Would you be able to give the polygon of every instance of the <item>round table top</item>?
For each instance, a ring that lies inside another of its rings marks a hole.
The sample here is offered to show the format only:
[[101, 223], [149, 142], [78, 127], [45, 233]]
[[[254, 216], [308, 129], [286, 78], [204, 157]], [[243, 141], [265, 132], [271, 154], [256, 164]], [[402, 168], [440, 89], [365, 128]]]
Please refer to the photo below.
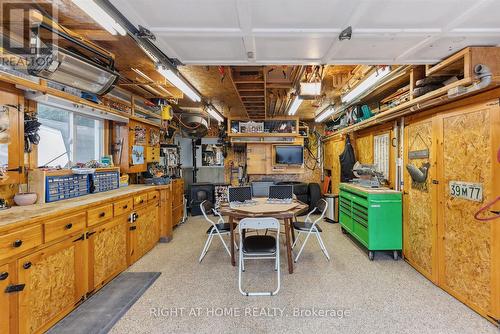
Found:
[[228, 203], [221, 204], [220, 211], [221, 214], [237, 218], [254, 217], [260, 217], [264, 216], [269, 217], [273, 217], [279, 219], [293, 218], [297, 214], [301, 213], [309, 207], [302, 202], [295, 200], [290, 204], [276, 203], [270, 204], [266, 202], [267, 198], [254, 198], [259, 204], [248, 206], [243, 206], [235, 208], [231, 208]]

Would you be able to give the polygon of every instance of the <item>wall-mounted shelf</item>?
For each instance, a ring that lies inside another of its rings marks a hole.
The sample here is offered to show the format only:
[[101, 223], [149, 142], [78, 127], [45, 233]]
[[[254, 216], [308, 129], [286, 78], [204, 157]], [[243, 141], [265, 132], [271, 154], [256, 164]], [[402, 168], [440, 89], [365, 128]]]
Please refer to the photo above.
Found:
[[[465, 87], [471, 85], [475, 80], [475, 76], [473, 70], [475, 65], [480, 64], [485, 65], [492, 71], [493, 79], [489, 87], [483, 89], [490, 89], [500, 85], [500, 47], [469, 47], [464, 49], [435, 65], [431, 66], [426, 66], [425, 73], [421, 67], [415, 67], [411, 69], [408, 84], [410, 84], [410, 89], [413, 89], [415, 81], [424, 77], [424, 75], [437, 76], [448, 76], [453, 75], [458, 76], [458, 80], [452, 82], [444, 86], [417, 97], [413, 97], [408, 101], [384, 111], [378, 113], [374, 116], [368, 119], [341, 129], [324, 138], [327, 140], [336, 136], [360, 130], [369, 127], [384, 123], [402, 116], [408, 115], [446, 103], [451, 100], [460, 97], [460, 98], [477, 93], [479, 91], [471, 92], [466, 94], [448, 98], [448, 91], [461, 86]], [[366, 98], [381, 88], [380, 85], [370, 91], [366, 96]]]

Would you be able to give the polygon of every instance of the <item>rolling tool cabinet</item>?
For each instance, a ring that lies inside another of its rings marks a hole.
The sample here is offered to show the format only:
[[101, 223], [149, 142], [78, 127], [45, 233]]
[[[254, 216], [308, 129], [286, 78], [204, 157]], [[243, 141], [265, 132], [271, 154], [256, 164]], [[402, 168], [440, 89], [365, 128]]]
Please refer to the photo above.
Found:
[[339, 208], [339, 219], [343, 233], [349, 233], [368, 249], [370, 261], [374, 259], [374, 252], [382, 250], [387, 251], [393, 251], [393, 256], [396, 261], [398, 258], [398, 253], [402, 248], [402, 196], [400, 192], [383, 188], [376, 189], [366, 188], [360, 186], [342, 183], [340, 185]]

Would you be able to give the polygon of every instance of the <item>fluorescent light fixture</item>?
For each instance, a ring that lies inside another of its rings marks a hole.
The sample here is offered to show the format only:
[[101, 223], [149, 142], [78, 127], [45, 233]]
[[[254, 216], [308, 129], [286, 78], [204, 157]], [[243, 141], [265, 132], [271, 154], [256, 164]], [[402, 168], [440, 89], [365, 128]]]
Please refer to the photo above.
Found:
[[293, 116], [291, 115], [295, 115], [298, 109], [303, 101], [299, 96], [296, 96], [290, 107], [289, 112], [288, 110], [288, 115]]
[[175, 73], [172, 70], [164, 68], [165, 67], [161, 66], [156, 69], [162, 75], [173, 85], [179, 89], [193, 101], [196, 102], [201, 102], [201, 96], [184, 81]]
[[300, 95], [309, 96], [317, 96], [321, 94], [321, 82], [301, 82], [300, 85]]
[[81, 9], [106, 30], [113, 35], [119, 34], [125, 36], [127, 33], [123, 27], [118, 23], [104, 10], [97, 4], [92, 0], [72, 0], [74, 4], [78, 6]]
[[206, 110], [209, 115], [220, 123], [224, 121], [224, 117], [218, 112], [216, 108], [211, 105], [208, 105], [206, 109]]
[[327, 109], [322, 112], [321, 112], [315, 117], [315, 121], [316, 123], [320, 123], [327, 118], [336, 112], [336, 110], [333, 105], [332, 105], [327, 108]]
[[391, 72], [390, 67], [386, 66], [385, 68], [377, 70], [348, 93], [341, 98], [343, 103], [350, 103], [356, 99], [379, 82]]

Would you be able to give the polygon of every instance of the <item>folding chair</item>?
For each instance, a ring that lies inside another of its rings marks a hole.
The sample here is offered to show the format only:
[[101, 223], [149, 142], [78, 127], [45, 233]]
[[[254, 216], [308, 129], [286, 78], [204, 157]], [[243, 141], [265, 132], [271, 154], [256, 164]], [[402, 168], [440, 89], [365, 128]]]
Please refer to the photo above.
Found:
[[[294, 261], [297, 262], [308, 240], [311, 235], [315, 235], [317, 239], [321, 249], [328, 260], [331, 260], [320, 234], [323, 230], [317, 225], [323, 218], [326, 212], [328, 205], [324, 199], [320, 199], [317, 203], [314, 209], [308, 213], [306, 217], [304, 222], [294, 222], [293, 225], [294, 231], [298, 232], [296, 239], [292, 246], [292, 250], [302, 234], [306, 234], [305, 240], [304, 240], [300, 249]], [[321, 213], [320, 217], [313, 222], [310, 217], [310, 215], [317, 211]]]
[[[211, 225], [207, 231], [208, 236], [205, 244], [199, 259], [200, 264], [203, 259], [208, 251], [214, 237], [214, 236], [218, 235], [227, 253], [231, 256], [231, 254], [222, 236], [223, 235], [230, 235], [230, 224], [225, 222], [223, 218], [218, 211], [215, 210], [213, 204], [209, 201], [205, 200], [200, 204], [200, 208], [207, 222], [209, 222]], [[217, 222], [212, 221], [208, 216], [207, 213], [214, 213], [218, 218]], [[236, 224], [233, 224], [233, 228], [236, 228]], [[235, 242], [236, 249], [238, 247]]]
[[[246, 238], [240, 237], [239, 257], [239, 290], [241, 294], [248, 296], [269, 296], [276, 295], [280, 289], [280, 275], [279, 234], [280, 225], [278, 219], [267, 217], [261, 218], [244, 218], [239, 223], [239, 228], [240, 236], [245, 229], [253, 229], [257, 230], [264, 229], [271, 229], [276, 230], [276, 237], [265, 235], [255, 235], [244, 237]], [[242, 289], [242, 274], [245, 270], [245, 259], [275, 259], [275, 271], [277, 271], [277, 279], [278, 277], [277, 288], [272, 292], [247, 292]]]

